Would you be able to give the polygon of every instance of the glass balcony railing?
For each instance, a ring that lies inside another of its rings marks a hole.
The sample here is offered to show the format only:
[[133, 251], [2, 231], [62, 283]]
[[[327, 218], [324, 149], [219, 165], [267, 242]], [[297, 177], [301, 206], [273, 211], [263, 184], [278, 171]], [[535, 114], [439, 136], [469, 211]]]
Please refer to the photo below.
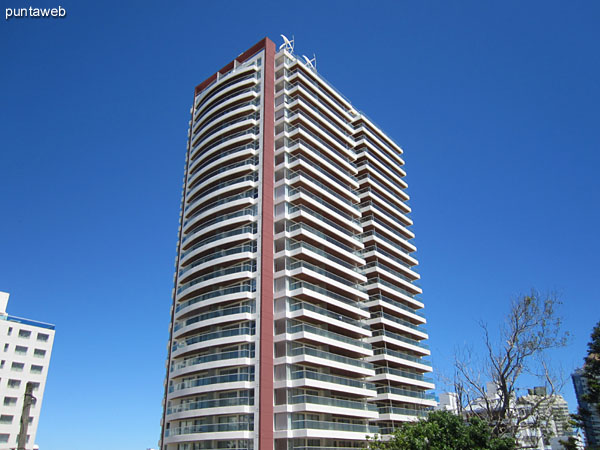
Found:
[[179, 370], [188, 367], [210, 362], [233, 359], [244, 358], [254, 358], [255, 354], [254, 350], [247, 349], [249, 350], [239, 350], [224, 352], [212, 353], [192, 358], [172, 364], [171, 371]]
[[[206, 104], [218, 94], [218, 93], [235, 84], [237, 84], [250, 79], [258, 80], [256, 74], [251, 74], [246, 76], [235, 79], [231, 81], [220, 86], [213, 91], [209, 93], [206, 97], [202, 98], [200, 102], [196, 105], [196, 109], [200, 109], [200, 107]], [[248, 88], [241, 90], [237, 90], [227, 96], [220, 99], [220, 103], [224, 102], [230, 98], [245, 92], [252, 91], [258, 91], [257, 87]], [[201, 115], [196, 118], [196, 122]]]
[[295, 311], [303, 309], [309, 311], [343, 322], [347, 324], [351, 325], [368, 330], [370, 330], [370, 326], [359, 321], [346, 316], [326, 309], [315, 305], [311, 303], [290, 299], [289, 306], [290, 311]]
[[176, 307], [176, 312], [178, 312], [182, 309], [197, 303], [205, 301], [222, 296], [245, 292], [249, 293], [257, 291], [254, 280], [251, 282], [246, 282], [214, 290], [195, 297], [184, 302], [178, 303]]
[[200, 425], [194, 425], [183, 427], [167, 429], [165, 431], [165, 437], [202, 433], [228, 432], [235, 431], [253, 431], [254, 427], [253, 423], [243, 422], [237, 423], [232, 422], [228, 423], [224, 423]]
[[[341, 147], [349, 151], [352, 150], [350, 146], [346, 141], [339, 137], [335, 135], [320, 124], [303, 111], [301, 110], [291, 111], [293, 110], [285, 109], [286, 116], [290, 121], [299, 118], [307, 122], [315, 129], [324, 136], [325, 136], [332, 142], [337, 146]], [[318, 139], [325, 144], [326, 140], [325, 142], [320, 136]], [[331, 143], [326, 143], [330, 148], [332, 145]], [[313, 137], [316, 138], [316, 134], [315, 136], [313, 132]], [[345, 157], [349, 160], [351, 158]], [[342, 156], [343, 152], [339, 155]]]
[[202, 386], [217, 384], [239, 382], [254, 382], [254, 373], [238, 373], [236, 374], [219, 375], [213, 376], [203, 377], [186, 381], [169, 386], [169, 393], [185, 389]]
[[206, 228], [217, 223], [220, 223], [230, 219], [247, 215], [250, 216], [257, 216], [256, 205], [252, 206], [252, 207], [230, 213], [216, 217], [208, 221], [202, 223], [198, 226], [188, 232], [182, 239], [182, 243], [192, 236], [198, 231]]
[[232, 397], [234, 398], [211, 399], [185, 403], [173, 406], [167, 408], [167, 415], [187, 411], [214, 408], [237, 406], [254, 406], [254, 397]]
[[348, 237], [354, 238], [353, 232], [343, 227], [322, 215], [316, 212], [312, 209], [304, 205], [293, 205], [290, 203], [286, 203], [287, 213], [291, 215], [296, 212], [304, 212], [309, 215], [314, 217], [319, 220], [325, 223], [331, 227], [339, 231]]
[[[411, 225], [412, 221], [407, 217], [407, 213], [401, 210], [391, 203], [386, 202], [387, 209], [386, 215], [390, 217], [389, 210], [391, 210], [398, 215], [394, 217], [400, 224], [401, 226], [406, 227]], [[368, 200], [364, 201], [364, 199], [362, 200], [359, 206], [360, 209], [370, 206], [381, 211], [385, 211], [386, 208], [382, 207], [378, 201]]]
[[185, 227], [189, 223], [196, 217], [209, 210], [228, 203], [234, 202], [234, 201], [247, 198], [254, 199], [258, 198], [258, 191], [255, 187], [239, 194], [222, 198], [211, 203], [200, 209], [190, 216], [185, 220], [183, 226]]
[[292, 429], [313, 429], [337, 431], [352, 432], [371, 434], [378, 433], [379, 429], [375, 426], [371, 426], [364, 424], [355, 424], [339, 422], [329, 422], [318, 420], [296, 420], [292, 422]]
[[[383, 262], [379, 261], [375, 261], [369, 263], [362, 267], [363, 274], [369, 269], [374, 267], [382, 270], [386, 271], [391, 274], [406, 281], [411, 284], [413, 284], [411, 280], [400, 272], [394, 269], [393, 269]], [[418, 295], [417, 293], [412, 295]]]
[[287, 322], [287, 333], [291, 334], [303, 332], [314, 334], [322, 337], [331, 339], [339, 342], [369, 350], [371, 349], [371, 345], [365, 342], [326, 330], [304, 323], [293, 322]]
[[184, 208], [184, 212], [187, 211], [195, 205], [197, 201], [203, 198], [207, 195], [211, 193], [229, 186], [246, 182], [258, 182], [258, 174], [256, 173], [254, 174], [248, 175], [236, 178], [217, 184], [210, 188], [203, 191], [201, 196], [196, 198], [192, 201]]
[[197, 152], [202, 148], [204, 152], [208, 152], [221, 144], [239, 137], [246, 136], [256, 139], [260, 132], [260, 127], [256, 126], [255, 127], [249, 128], [245, 130], [234, 133], [228, 133], [224, 136], [216, 140], [212, 141], [210, 145], [204, 147], [204, 145], [196, 146], [192, 151], [191, 155], [192, 159], [196, 158]]
[[250, 336], [255, 335], [255, 326], [244, 326], [239, 328], [212, 331], [190, 337], [181, 341], [176, 341], [173, 345], [173, 351], [198, 343], [221, 338], [246, 335]]
[[209, 280], [215, 278], [222, 276], [229, 275], [236, 273], [247, 272], [256, 272], [256, 261], [254, 260], [250, 263], [246, 263], [237, 265], [224, 269], [218, 270], [202, 276], [196, 278], [191, 281], [181, 285], [177, 290], [178, 295], [184, 290], [192, 286]]
[[286, 178], [291, 184], [295, 178], [302, 177], [306, 179], [320, 188], [346, 205], [352, 208], [356, 216], [360, 215], [357, 204], [353, 202], [309, 175], [305, 173], [302, 169], [298, 169], [294, 171], [287, 169], [286, 168], [285, 173]]
[[377, 329], [372, 332], [373, 337], [383, 336], [412, 345], [425, 349], [429, 349], [429, 346], [417, 340], [411, 339], [396, 333], [391, 332], [387, 330]]
[[[211, 115], [212, 119], [199, 129], [194, 130], [194, 139], [201, 129], [208, 127], [213, 123], [219, 119], [219, 118], [236, 110], [238, 110], [250, 105], [259, 106], [261, 102], [256, 99], [255, 100], [247, 101], [233, 106], [225, 109], [215, 115]], [[194, 129], [197, 127], [197, 121], [194, 125]]]
[[432, 393], [427, 393], [420, 391], [416, 391], [388, 386], [382, 386], [377, 388], [378, 395], [387, 394], [391, 394], [411, 397], [421, 399], [431, 400], [435, 400], [435, 395]]
[[[364, 166], [368, 167], [379, 176], [384, 179], [388, 181], [391, 185], [399, 187], [398, 185], [398, 181], [393, 179], [382, 171], [370, 161], [366, 159], [357, 164], [359, 170]], [[399, 174], [395, 174], [399, 179], [403, 179]], [[364, 176], [359, 176], [357, 180], [361, 180]]]
[[230, 248], [231, 249], [217, 251], [206, 256], [202, 258], [197, 259], [191, 264], [185, 267], [179, 271], [179, 276], [182, 276], [190, 270], [197, 266], [215, 259], [236, 254], [248, 252], [249, 253], [253, 253], [257, 251], [257, 245], [255, 240], [250, 244], [245, 244]]
[[[394, 256], [380, 247], [376, 245], [371, 246], [367, 247], [359, 252], [362, 257], [366, 254], [373, 251], [379, 253], [384, 256], [390, 259], [396, 263], [402, 266], [412, 270], [410, 265], [398, 258]], [[420, 288], [420, 286], [415, 280], [404, 275], [398, 272], [398, 276], [402, 275], [401, 278], [410, 283]]]
[[334, 256], [320, 248], [314, 246], [303, 241], [297, 241], [289, 238], [286, 242], [286, 249], [292, 251], [300, 248], [308, 250], [321, 256], [329, 260], [334, 263], [351, 270], [358, 273], [361, 269], [354, 265], [340, 258]]
[[309, 263], [305, 261], [293, 259], [289, 259], [286, 265], [286, 269], [290, 271], [303, 268], [315, 272], [339, 283], [357, 290], [361, 290], [362, 286], [352, 281], [348, 280], [329, 271], [322, 269], [315, 265]]
[[[316, 372], [311, 370], [296, 370], [291, 373], [291, 379], [300, 379], [305, 378], [335, 384], [362, 389], [376, 390], [375, 384], [359, 380]], [[299, 366], [293, 366], [294, 368]]]
[[421, 332], [426, 333], [426, 328], [420, 325], [415, 325], [407, 321], [388, 314], [381, 311], [376, 311], [371, 314], [371, 319], [378, 318], [383, 318], [390, 321], [398, 324], [415, 330]]
[[288, 133], [292, 133], [296, 131], [302, 131], [316, 141], [323, 147], [336, 156], [343, 160], [349, 162], [349, 158], [341, 153], [320, 137], [302, 125], [290, 125], [286, 123], [283, 129]]
[[365, 369], [373, 369], [373, 365], [371, 363], [357, 359], [347, 357], [329, 352], [315, 349], [310, 347], [298, 346], [300, 347], [290, 347], [288, 355], [291, 356], [308, 355], [324, 359], [335, 362], [346, 364]]
[[421, 374], [410, 372], [389, 367], [378, 367], [375, 369], [376, 375], [385, 374], [393, 375], [401, 377], [408, 378], [429, 383], [433, 383], [433, 379], [430, 377], [426, 377]]
[[401, 352], [385, 348], [377, 348], [373, 348], [374, 355], [387, 355], [401, 359], [414, 362], [422, 365], [431, 366], [431, 361], [425, 358], [417, 357]]
[[292, 232], [298, 230], [305, 230], [334, 245], [352, 254], [354, 253], [354, 249], [332, 237], [303, 222], [288, 222], [286, 229], [287, 232]]
[[[319, 109], [314, 106], [309, 102], [302, 96], [297, 94], [295, 95], [291, 95], [285, 94], [284, 99], [285, 103], [289, 104], [299, 100], [306, 107], [312, 112], [319, 117], [319, 119], [327, 123], [339, 133], [347, 138], [351, 138], [351, 135], [348, 131], [344, 129], [338, 124], [323, 114]], [[286, 83], [285, 90], [290, 90], [299, 85], [299, 83], [294, 84]], [[319, 101], [315, 99], [314, 100]]]
[[419, 296], [408, 291], [402, 288], [379, 277], [372, 277], [374, 278], [369, 278], [365, 285], [373, 284], [374, 283], [378, 283], [383, 285], [387, 287], [404, 295], [405, 296], [415, 300], [416, 301], [421, 302], [420, 298]]
[[310, 395], [299, 395], [297, 396], [291, 396], [288, 400], [288, 404], [295, 404], [306, 403], [323, 405], [332, 407], [336, 407], [354, 409], [364, 411], [378, 411], [377, 406], [366, 402], [355, 401], [318, 396]]
[[291, 291], [298, 289], [304, 289], [316, 292], [320, 294], [331, 298], [347, 304], [354, 307], [361, 309], [365, 309], [364, 305], [363, 303], [338, 294], [316, 285], [303, 281], [299, 281], [292, 278], [288, 288]]
[[227, 316], [229, 315], [246, 313], [251, 314], [255, 312], [254, 304], [242, 304], [213, 311], [199, 315], [189, 318], [182, 322], [177, 322], [174, 327], [174, 331], [177, 331], [182, 328], [193, 324], [214, 318]]
[[[399, 244], [392, 241], [376, 231], [370, 230], [372, 231], [367, 231], [363, 233], [358, 236], [361, 242], [365, 243], [366, 241], [370, 240], [371, 237], [375, 237], [380, 240], [384, 242], [394, 249], [398, 251], [404, 255], [409, 256], [405, 250], [399, 246]], [[410, 264], [406, 262], [402, 262], [402, 266], [412, 270], [412, 267], [416, 264]]]
[[[253, 120], [256, 121], [260, 119], [260, 113], [252, 113], [242, 117], [236, 118], [226, 122], [216, 127], [209, 130], [211, 132], [206, 135], [205, 139], [211, 135], [219, 131], [236, 124], [242, 122], [249, 120]], [[202, 131], [198, 131], [193, 137], [194, 141], [192, 145], [194, 148], [198, 143], [198, 139], [200, 139], [202, 135], [205, 135], [208, 128], [206, 128]]]
[[[223, 158], [226, 156], [248, 150], [257, 150], [258, 144], [253, 143], [233, 148], [224, 152], [219, 152], [215, 155], [206, 161], [201, 163], [200, 167], [194, 170], [189, 176], [189, 180], [188, 192], [191, 194], [196, 187], [200, 185], [205, 181], [221, 173], [239, 167], [247, 165], [258, 165], [258, 157], [254, 156], [249, 157], [240, 161], [223, 166], [209, 172], [199, 179], [195, 179], [203, 169], [213, 162]], [[198, 164], [198, 160], [194, 160], [191, 166], [195, 166]]]
[[[322, 175], [331, 181], [335, 183], [341, 188], [350, 190], [351, 188], [349, 184], [336, 177], [329, 171], [324, 170], [319, 164], [307, 158], [302, 153], [298, 153], [293, 156], [286, 152], [286, 161], [289, 165], [298, 160], [303, 161], [309, 165], [313, 169], [318, 171]], [[340, 166], [334, 161], [308, 144], [302, 139], [291, 140], [286, 137], [285, 142], [288, 148], [292, 147], [297, 144], [300, 144], [311, 152], [323, 159], [343, 174], [347, 178], [354, 180], [353, 175], [349, 174], [347, 169]]]
[[[395, 414], [412, 416], [423, 417], [427, 417], [428, 414], [426, 410], [420, 410], [408, 408], [394, 407], [384, 406], [379, 408], [379, 414]], [[382, 428], [381, 431], [382, 434], [390, 434], [390, 431], [386, 431], [387, 430]]]
[[352, 223], [358, 226], [361, 224], [358, 219], [334, 206], [317, 195], [314, 194], [303, 187], [293, 188], [287, 186], [287, 195], [290, 197], [297, 194], [303, 194], [323, 206], [331, 210], [336, 213], [342, 217], [348, 222]]
[[225, 238], [247, 233], [250, 234], [257, 234], [257, 228], [256, 224], [252, 224], [241, 227], [225, 232], [218, 233], [211, 236], [195, 244], [187, 249], [181, 253], [180, 260], [195, 250], [208, 244]]
[[382, 295], [377, 294], [369, 296], [369, 301], [377, 300], [388, 303], [391, 305], [403, 310], [419, 316], [424, 317], [423, 313], [413, 308], [411, 308], [395, 300], [389, 298]]

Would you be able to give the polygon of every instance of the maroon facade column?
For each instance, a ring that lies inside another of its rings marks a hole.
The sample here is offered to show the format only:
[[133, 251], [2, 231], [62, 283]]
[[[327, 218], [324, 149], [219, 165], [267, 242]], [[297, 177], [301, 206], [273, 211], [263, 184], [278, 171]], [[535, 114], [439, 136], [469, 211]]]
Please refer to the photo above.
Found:
[[263, 154], [262, 163], [263, 174], [262, 179], [262, 208], [260, 284], [261, 288], [260, 319], [260, 359], [259, 370], [260, 374], [259, 409], [259, 450], [273, 450], [273, 399], [274, 395], [273, 382], [274, 377], [273, 358], [274, 290], [273, 286], [274, 258], [274, 118], [274, 86], [275, 44], [266, 37], [264, 43], [265, 52], [264, 73]]

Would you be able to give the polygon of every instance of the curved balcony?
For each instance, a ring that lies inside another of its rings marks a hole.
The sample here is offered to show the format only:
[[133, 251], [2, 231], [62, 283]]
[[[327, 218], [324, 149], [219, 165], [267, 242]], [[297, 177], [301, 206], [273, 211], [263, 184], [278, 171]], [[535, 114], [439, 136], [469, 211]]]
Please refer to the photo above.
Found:
[[197, 284], [216, 278], [239, 273], [244, 272], [255, 272], [257, 267], [256, 265], [256, 261], [252, 259], [252, 262], [239, 264], [232, 266], [220, 269], [198, 277], [188, 282], [179, 285], [177, 290], [177, 294], [179, 294], [188, 288]]
[[[211, 353], [198, 356], [181, 361], [173, 361], [170, 370], [172, 372], [178, 372], [184, 369], [194, 367], [200, 367], [209, 363], [222, 361], [227, 362], [252, 359], [255, 357], [255, 352], [253, 348], [252, 349], [248, 349]], [[243, 364], [226, 363], [221, 366], [244, 365]]]
[[235, 120], [239, 119], [239, 116], [245, 116], [256, 115], [260, 109], [260, 103], [257, 99], [255, 100], [247, 101], [219, 111], [218, 113], [210, 116], [205, 117], [210, 120], [203, 125], [195, 128], [192, 138], [192, 142], [196, 141], [206, 134], [209, 134], [215, 131], [218, 127]]
[[[184, 353], [195, 351], [208, 346], [213, 346], [245, 342], [250, 342], [255, 334], [255, 328], [253, 322], [251, 327], [250, 325], [231, 329], [221, 329], [207, 332], [196, 335], [174, 342], [172, 348], [172, 355], [174, 359]], [[208, 342], [210, 341], [218, 341], [216, 342]]]
[[210, 149], [215, 147], [223, 142], [231, 135], [245, 132], [248, 128], [256, 129], [260, 122], [257, 114], [253, 114], [249, 116], [234, 119], [216, 128], [202, 138], [195, 141], [192, 145], [191, 157], [194, 158], [197, 153], [200, 149]]
[[192, 276], [208, 267], [221, 265], [228, 262], [233, 263], [242, 260], [246, 260], [253, 259], [257, 250], [257, 246], [256, 241], [251, 241], [251, 243], [239, 245], [225, 250], [216, 251], [196, 260], [192, 263], [182, 268], [179, 272], [179, 282], [185, 282], [187, 277]]
[[292, 313], [296, 311], [307, 311], [316, 313], [317, 315], [327, 317], [323, 321], [327, 323], [340, 322], [342, 326], [363, 330], [361, 331], [356, 331], [367, 336], [371, 336], [370, 328], [367, 324], [355, 319], [324, 308], [308, 302], [300, 301], [293, 299], [289, 299], [288, 302], [289, 311]]
[[221, 105], [228, 100], [242, 92], [246, 92], [250, 90], [254, 90], [259, 91], [259, 86], [256, 84], [260, 81], [254, 73], [246, 76], [234, 79], [225, 83], [224, 79], [222, 84], [215, 85], [214, 90], [206, 92], [197, 102], [195, 108], [195, 113], [194, 122], [197, 123], [204, 115], [203, 113], [208, 110], [211, 106], [216, 104]]
[[[243, 164], [237, 163], [234, 167], [230, 167], [225, 171], [218, 170], [209, 174], [208, 176], [204, 178], [190, 190], [186, 193], [186, 204], [183, 210], [186, 214], [199, 198], [203, 198], [207, 201], [211, 196], [209, 195], [223, 188], [245, 181], [258, 181], [258, 177], [257, 166], [253, 164], [252, 158], [243, 162]], [[220, 175], [218, 178], [212, 179], [218, 175]], [[233, 187], [229, 190], [233, 190]]]
[[333, 367], [368, 376], [374, 376], [374, 371], [372, 363], [355, 358], [348, 357], [334, 353], [300, 345], [295, 347], [290, 343], [288, 348], [287, 357], [293, 358], [300, 356], [306, 356], [310, 358], [301, 358], [307, 361], [326, 367]]
[[[194, 379], [172, 384], [167, 391], [170, 393], [175, 393], [179, 391], [189, 390], [198, 387], [222, 384], [228, 386], [222, 386], [219, 388], [214, 388], [214, 390], [220, 390], [237, 389], [227, 385], [234, 383], [254, 383], [254, 373], [235, 373], [237, 374], [215, 375], [196, 378]], [[184, 393], [184, 395], [190, 395], [194, 392]]]
[[207, 233], [212, 233], [217, 229], [223, 229], [231, 228], [230, 225], [238, 223], [238, 225], [245, 222], [250, 222], [256, 220], [257, 212], [255, 204], [254, 206], [227, 214], [221, 215], [202, 223], [195, 228], [189, 231], [182, 239], [182, 244], [191, 239], [197, 238]]
[[[227, 150], [219, 152], [210, 152], [201, 155], [190, 163], [188, 185], [188, 193], [192, 193], [197, 186], [216, 176], [234, 168], [245, 165], [258, 164], [258, 143], [251, 143], [231, 148]], [[256, 170], [253, 167], [249, 170]]]
[[[253, 423], [243, 422], [237, 423], [223, 423], [200, 425], [195, 425], [182, 427], [178, 427], [165, 430], [165, 437], [169, 437], [183, 435], [192, 435], [200, 433], [219, 433], [235, 431], [253, 431], [254, 429]], [[214, 434], [208, 438], [215, 439]]]
[[[166, 414], [169, 415], [185, 412], [195, 412], [197, 413], [202, 410], [209, 409], [213, 410], [216, 408], [222, 408], [240, 406], [254, 406], [254, 397], [234, 397], [232, 398], [228, 398], [203, 400], [185, 403], [168, 407]], [[215, 412], [219, 412], [223, 415], [223, 412], [217, 411], [208, 411], [202, 414], [194, 414], [197, 415], [202, 415], [215, 414]]]
[[[233, 133], [221, 133], [222, 137], [215, 141], [211, 141], [209, 146], [204, 147], [203, 145], [199, 145], [196, 149], [191, 152], [190, 159], [193, 160], [205, 153], [214, 153], [218, 151], [228, 150], [234, 147], [239, 147], [257, 139], [259, 135], [260, 131], [256, 125], [254, 127]], [[201, 154], [198, 153], [202, 150]]]
[[217, 94], [221, 92], [235, 84], [245, 80], [257, 77], [255, 72], [259, 71], [259, 68], [255, 61], [250, 64], [246, 64], [223, 76], [215, 80], [210, 84], [198, 95], [195, 98], [194, 106], [198, 108], [208, 100], [212, 98]]
[[[249, 188], [257, 188], [258, 176], [257, 172], [252, 174], [224, 181], [213, 186], [195, 197], [184, 209], [184, 216], [194, 217], [197, 212], [202, 211], [212, 205], [222, 200], [224, 195], [230, 194], [227, 198], [231, 198], [231, 194], [235, 195], [241, 191], [246, 192]], [[214, 202], [203, 208], [201, 206], [211, 201]]]
[[213, 244], [211, 248], [221, 247], [221, 246], [239, 241], [249, 241], [254, 239], [254, 236], [257, 232], [257, 226], [255, 222], [250, 225], [244, 225], [234, 229], [215, 234], [196, 243], [181, 251], [180, 258], [180, 265], [181, 267], [185, 266], [192, 257], [201, 253], [206, 250], [206, 245]]
[[239, 300], [247, 300], [253, 298], [256, 292], [255, 283], [251, 282], [242, 283], [213, 290], [200, 295], [177, 304], [175, 310], [175, 320], [183, 316], [190, 313], [199, 308], [218, 303]]
[[258, 197], [258, 192], [257, 188], [251, 188], [244, 192], [217, 200], [203, 207], [190, 216], [183, 224], [184, 230], [197, 223], [204, 218], [217, 213], [225, 214], [231, 210], [237, 208], [241, 209], [249, 206], [255, 204]]

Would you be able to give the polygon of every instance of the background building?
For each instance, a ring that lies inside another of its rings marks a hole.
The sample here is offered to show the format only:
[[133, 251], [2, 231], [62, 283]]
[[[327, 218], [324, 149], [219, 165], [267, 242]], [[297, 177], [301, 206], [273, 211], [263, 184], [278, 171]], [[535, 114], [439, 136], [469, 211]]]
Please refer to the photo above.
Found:
[[420, 294], [412, 232], [402, 149], [320, 76], [314, 68], [315, 62], [293, 55], [293, 43], [287, 42], [277, 51], [270, 39], [264, 39], [197, 87], [192, 108], [183, 192], [161, 436], [161, 450], [236, 449], [287, 450], [339, 448], [362, 448], [367, 435], [390, 432], [396, 423], [418, 419], [437, 402], [426, 392], [435, 386], [425, 374], [431, 371]]
[[572, 378], [577, 399], [580, 408], [587, 410], [590, 414], [584, 418], [584, 430], [586, 445], [591, 449], [596, 449], [600, 448], [600, 415], [598, 412], [598, 405], [589, 403], [583, 398], [588, 391], [587, 382], [585, 378], [583, 369], [578, 369], [572, 374]]
[[37, 429], [53, 343], [55, 330], [53, 325], [8, 315], [6, 311], [9, 298], [9, 293], [0, 292], [0, 449], [16, 448], [20, 425], [25, 389], [28, 382], [32, 382], [34, 386], [33, 394], [36, 399], [30, 410], [30, 424], [28, 430], [27, 450], [33, 448]]

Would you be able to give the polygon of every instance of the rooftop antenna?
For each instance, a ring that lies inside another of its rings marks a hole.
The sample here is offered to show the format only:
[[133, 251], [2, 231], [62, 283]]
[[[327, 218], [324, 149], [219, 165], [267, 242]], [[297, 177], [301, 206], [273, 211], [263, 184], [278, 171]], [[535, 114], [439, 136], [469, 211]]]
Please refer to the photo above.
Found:
[[306, 65], [312, 69], [312, 70], [316, 71], [316, 56], [313, 52], [313, 58], [311, 59], [310, 60], [307, 56], [303, 55], [302, 56], [306, 62]]
[[292, 40], [290, 41], [285, 35], [281, 34], [282, 39], [283, 37], [284, 42], [279, 48], [280, 50], [285, 47], [286, 50], [292, 53], [293, 53], [294, 47], [294, 36], [292, 36]]

